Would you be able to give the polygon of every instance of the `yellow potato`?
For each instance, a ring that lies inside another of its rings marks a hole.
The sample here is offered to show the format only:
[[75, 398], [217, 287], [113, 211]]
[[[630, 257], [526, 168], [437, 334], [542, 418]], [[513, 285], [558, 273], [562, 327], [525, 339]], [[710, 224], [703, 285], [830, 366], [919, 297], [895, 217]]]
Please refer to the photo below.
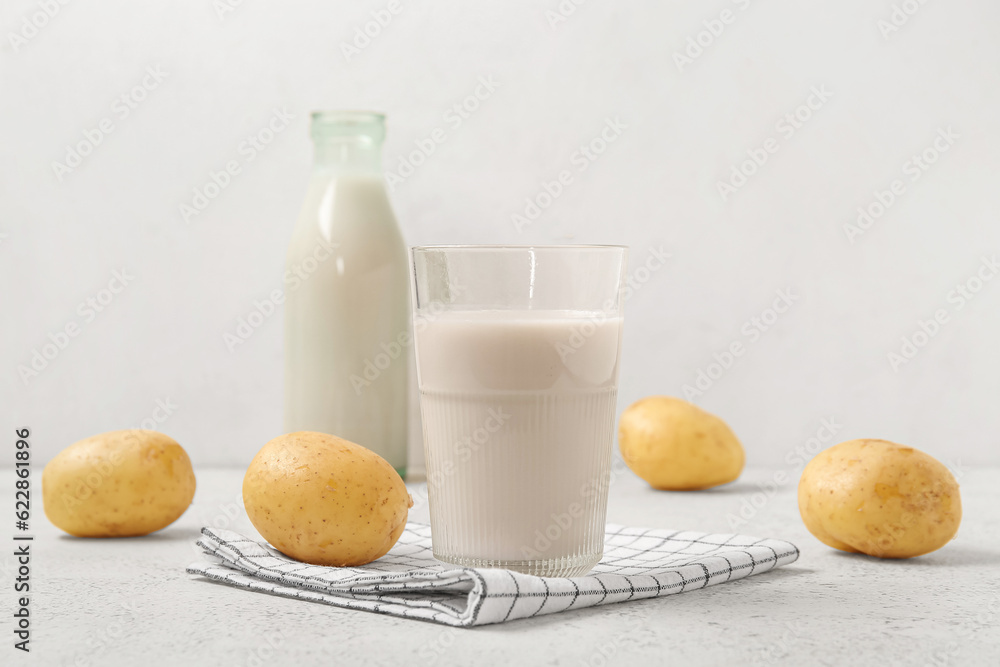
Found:
[[278, 550], [297, 560], [319, 565], [354, 566], [370, 562], [386, 554], [402, 534], [412, 502], [402, 479], [389, 463], [370, 450], [332, 435], [303, 431], [280, 436], [267, 443], [252, 460], [244, 479], [243, 496], [248, 517], [263, 537]]
[[884, 558], [909, 558], [937, 550], [951, 540], [958, 530], [962, 513], [958, 483], [948, 469], [934, 458], [915, 449], [884, 440], [861, 439], [843, 442], [820, 452], [804, 469], [798, 486], [798, 500], [801, 517], [810, 532], [827, 545], [847, 552], [859, 552]]
[[743, 469], [745, 457], [742, 445], [724, 421], [692, 404], [677, 398], [661, 396], [643, 398], [625, 410], [620, 418], [618, 436], [620, 450], [627, 465], [639, 476], [655, 488], [666, 490], [691, 490], [707, 488], [734, 481]]
[[69, 534], [81, 537], [121, 537], [145, 535], [168, 526], [183, 514], [193, 499], [196, 483], [190, 460], [184, 449], [170, 437], [155, 431], [134, 429], [103, 433], [74, 443], [62, 451], [45, 466], [42, 477], [43, 504], [46, 515], [52, 523]]

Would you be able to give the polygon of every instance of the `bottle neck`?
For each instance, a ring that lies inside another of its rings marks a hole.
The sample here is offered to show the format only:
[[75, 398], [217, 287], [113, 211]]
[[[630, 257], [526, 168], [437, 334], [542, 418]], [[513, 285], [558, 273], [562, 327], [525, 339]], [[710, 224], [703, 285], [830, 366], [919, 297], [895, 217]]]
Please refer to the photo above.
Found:
[[381, 145], [364, 136], [344, 136], [340, 137], [314, 138], [314, 168], [342, 172], [376, 173], [382, 174]]

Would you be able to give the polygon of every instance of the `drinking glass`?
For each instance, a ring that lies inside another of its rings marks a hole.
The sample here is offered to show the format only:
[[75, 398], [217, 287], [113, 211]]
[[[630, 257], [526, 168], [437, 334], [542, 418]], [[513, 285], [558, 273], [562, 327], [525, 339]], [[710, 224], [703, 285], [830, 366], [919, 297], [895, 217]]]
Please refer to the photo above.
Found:
[[424, 438], [433, 547], [436, 559], [468, 567], [498, 567], [541, 576], [578, 576], [587, 573], [602, 557], [611, 456], [614, 434], [622, 327], [622, 299], [628, 249], [622, 246], [424, 246], [410, 249], [414, 337]]

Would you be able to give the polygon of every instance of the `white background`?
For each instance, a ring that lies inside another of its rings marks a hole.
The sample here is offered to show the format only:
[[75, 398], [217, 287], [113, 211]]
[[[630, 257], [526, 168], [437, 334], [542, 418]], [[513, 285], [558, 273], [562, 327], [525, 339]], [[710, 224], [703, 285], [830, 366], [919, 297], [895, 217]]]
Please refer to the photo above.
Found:
[[[42, 462], [74, 441], [98, 432], [135, 426], [153, 415], [157, 400], [177, 406], [158, 428], [185, 445], [197, 465], [242, 464], [281, 429], [282, 353], [280, 311], [231, 353], [222, 337], [282, 280], [283, 257], [311, 163], [306, 119], [312, 109], [373, 108], [388, 113], [387, 169], [438, 127], [447, 138], [391, 195], [408, 243], [617, 243], [630, 245], [635, 268], [658, 246], [672, 256], [627, 302], [620, 408], [648, 394], [678, 395], [704, 370], [719, 376], [695, 402], [726, 419], [747, 447], [749, 465], [795, 466], [794, 455], [827, 419], [839, 425], [823, 445], [857, 437], [881, 437], [920, 448], [956, 467], [998, 462], [1000, 279], [987, 282], [960, 310], [948, 294], [1000, 250], [996, 205], [1000, 202], [1000, 5], [990, 0], [906, 3], [915, 13], [895, 32], [878, 26], [894, 12], [890, 0], [825, 2], [587, 2], [556, 23], [557, 1], [407, 2], [371, 42], [348, 60], [342, 49], [386, 2], [246, 1], [221, 15], [212, 2], [70, 2], [24, 43], [13, 44], [37, 2], [6, 0], [0, 10], [0, 313], [0, 402], [4, 434], [28, 425]], [[178, 209], [229, 160], [240, 160], [241, 172], [202, 213], [185, 223]], [[510, 218], [563, 169], [572, 169], [573, 183], [520, 233]], [[52, 166], [105, 117], [115, 128], [73, 172], [58, 178]], [[717, 184], [770, 137], [780, 148], [724, 202]], [[906, 187], [884, 214], [851, 243], [844, 228], [896, 178]], [[239, 151], [241, 142], [267, 125], [274, 109], [287, 109], [295, 121], [249, 163]], [[72, 321], [82, 329], [37, 376], [22, 380], [18, 368]], [[893, 369], [887, 357], [941, 308], [949, 318], [910, 361]], [[612, 118], [627, 127], [584, 172], [577, 171], [572, 157]], [[123, 268], [135, 279], [90, 323], [77, 310]], [[167, 77], [123, 120], [112, 105], [141, 81], [147, 67], [159, 67]], [[940, 127], [959, 136], [915, 182], [902, 171], [906, 162], [932, 145]], [[754, 342], [743, 325], [765, 313], [778, 290], [790, 290], [798, 301]], [[775, 124], [805, 103], [814, 87], [825, 87], [830, 97], [789, 138]], [[449, 109], [474, 92], [482, 76], [499, 85], [458, 128], [444, 119]], [[732, 21], [683, 67], [674, 59], [725, 9]], [[709, 364], [736, 340], [746, 349], [720, 376]]]

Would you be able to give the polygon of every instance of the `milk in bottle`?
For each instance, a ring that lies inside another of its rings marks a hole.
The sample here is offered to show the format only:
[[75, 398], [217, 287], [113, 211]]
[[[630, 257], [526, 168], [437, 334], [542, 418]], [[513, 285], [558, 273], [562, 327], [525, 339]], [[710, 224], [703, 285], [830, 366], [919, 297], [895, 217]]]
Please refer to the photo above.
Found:
[[285, 432], [308, 430], [334, 434], [375, 451], [404, 475], [407, 458], [408, 312], [407, 256], [403, 240], [387, 195], [381, 168], [381, 146], [385, 131], [383, 115], [366, 112], [314, 112], [311, 129], [314, 144], [314, 163], [305, 200], [286, 255], [285, 352]]

